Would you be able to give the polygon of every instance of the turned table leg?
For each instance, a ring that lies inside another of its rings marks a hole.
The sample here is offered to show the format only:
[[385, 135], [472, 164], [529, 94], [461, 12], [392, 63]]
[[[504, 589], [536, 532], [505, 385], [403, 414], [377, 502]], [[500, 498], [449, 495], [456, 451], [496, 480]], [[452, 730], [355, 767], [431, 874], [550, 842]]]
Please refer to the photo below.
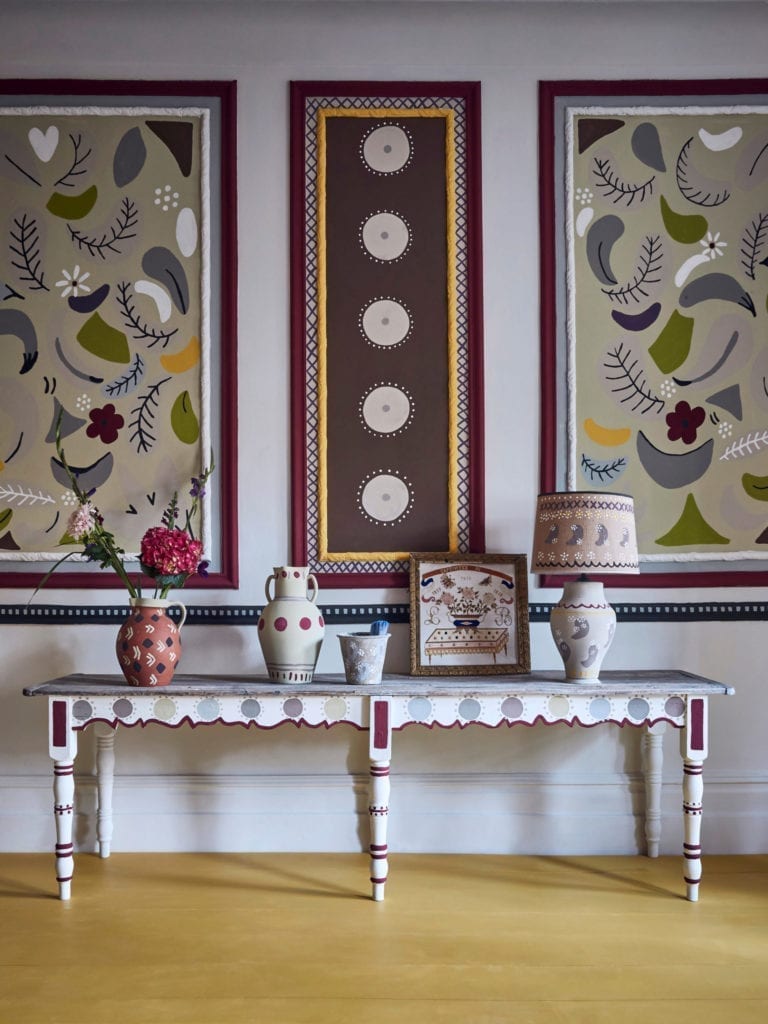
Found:
[[115, 757], [114, 747], [116, 735], [116, 729], [100, 724], [96, 729], [96, 758], [98, 801], [97, 824], [98, 851], [101, 858], [105, 859], [110, 856], [113, 831], [113, 792]]
[[370, 781], [369, 806], [370, 840], [370, 879], [372, 887], [372, 898], [376, 901], [383, 901], [388, 872], [388, 861], [387, 832], [390, 786], [391, 733], [390, 698], [371, 698], [369, 731]]
[[666, 730], [666, 723], [660, 722], [648, 727], [644, 736], [643, 757], [646, 802], [645, 821], [645, 833], [648, 857], [654, 858], [658, 857], [661, 833], [661, 801], [663, 754], [663, 737]]
[[77, 736], [71, 725], [71, 701], [66, 698], [51, 698], [49, 702], [49, 753], [54, 762], [54, 812], [56, 831], [55, 855], [56, 859], [56, 873], [60, 900], [69, 900], [71, 893], [71, 881], [74, 871], [73, 823], [74, 815], [74, 762], [77, 752]]
[[701, 859], [701, 839], [703, 780], [703, 764], [708, 752], [707, 745], [708, 706], [706, 697], [689, 697], [685, 726], [681, 736], [681, 754], [683, 759], [684, 865], [684, 879], [686, 883], [686, 893], [688, 901], [697, 901], [702, 870]]

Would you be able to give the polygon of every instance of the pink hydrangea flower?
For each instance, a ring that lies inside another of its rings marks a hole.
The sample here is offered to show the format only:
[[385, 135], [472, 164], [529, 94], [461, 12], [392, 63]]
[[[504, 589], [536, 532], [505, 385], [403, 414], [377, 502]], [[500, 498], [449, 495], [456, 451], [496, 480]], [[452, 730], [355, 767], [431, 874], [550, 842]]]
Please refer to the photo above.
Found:
[[153, 574], [165, 576], [196, 572], [202, 553], [202, 542], [190, 537], [186, 531], [161, 527], [154, 527], [147, 530], [142, 539], [140, 557], [142, 565]]
[[77, 506], [70, 516], [67, 525], [67, 531], [68, 535], [76, 540], [80, 540], [90, 534], [93, 530], [97, 521], [96, 517], [97, 513], [95, 507], [89, 502]]

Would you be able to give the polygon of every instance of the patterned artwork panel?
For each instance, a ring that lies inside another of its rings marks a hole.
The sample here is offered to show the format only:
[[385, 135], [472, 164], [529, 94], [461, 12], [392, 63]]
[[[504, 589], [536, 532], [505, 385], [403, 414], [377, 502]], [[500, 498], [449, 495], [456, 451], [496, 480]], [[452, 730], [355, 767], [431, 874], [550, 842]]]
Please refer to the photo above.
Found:
[[83, 490], [90, 493], [120, 545], [135, 553], [146, 526], [155, 525], [175, 488], [181, 490], [210, 457], [210, 430], [206, 370], [208, 355], [207, 207], [202, 185], [207, 180], [208, 112], [197, 108], [98, 108], [84, 106], [0, 109], [0, 174], [3, 184], [0, 223], [0, 558], [7, 561], [60, 558], [67, 518], [75, 500], [55, 449], [57, 423], [67, 459]]
[[605, 490], [630, 494], [634, 499], [642, 573], [636, 584], [674, 585], [732, 584], [766, 573], [768, 555], [768, 112], [760, 82], [704, 82], [542, 83], [542, 222], [551, 233], [553, 248], [544, 250], [544, 303], [554, 306], [555, 318], [542, 317], [545, 366], [552, 365], [555, 377], [543, 379], [544, 429], [542, 490]]

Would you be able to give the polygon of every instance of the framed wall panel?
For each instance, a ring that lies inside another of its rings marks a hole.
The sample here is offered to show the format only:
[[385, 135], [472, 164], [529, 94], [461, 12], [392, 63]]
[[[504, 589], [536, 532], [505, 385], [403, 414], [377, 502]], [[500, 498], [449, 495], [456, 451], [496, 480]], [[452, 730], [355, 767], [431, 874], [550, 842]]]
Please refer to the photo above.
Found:
[[[191, 478], [214, 457], [216, 468], [204, 506], [203, 536], [211, 570], [209, 578], [192, 577], [192, 588], [237, 585], [236, 437], [236, 88], [233, 82], [203, 82], [19, 80], [0, 82], [0, 173], [3, 178], [0, 313], [0, 586], [31, 587], [66, 551], [65, 524], [74, 499], [54, 448], [57, 422], [68, 461], [125, 551], [136, 554], [145, 528], [155, 525], [175, 489], [184, 502]], [[115, 578], [90, 563], [70, 560], [54, 579], [55, 587], [115, 587]]]
[[293, 562], [309, 565], [325, 587], [407, 586], [410, 550], [478, 551], [483, 547], [482, 447], [482, 386], [479, 155], [479, 87], [477, 83], [296, 82], [292, 84], [292, 404]]
[[607, 489], [634, 495], [642, 573], [612, 584], [639, 587], [768, 585], [768, 368], [766, 288], [768, 284], [768, 108], [764, 81], [741, 80], [540, 82], [542, 409], [541, 490]]

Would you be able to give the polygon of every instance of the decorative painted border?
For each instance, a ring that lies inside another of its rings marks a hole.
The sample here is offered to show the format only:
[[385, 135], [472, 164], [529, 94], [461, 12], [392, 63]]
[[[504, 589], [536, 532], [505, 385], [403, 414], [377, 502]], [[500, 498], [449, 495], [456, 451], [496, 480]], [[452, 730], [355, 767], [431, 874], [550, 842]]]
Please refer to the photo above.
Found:
[[390, 109], [395, 98], [399, 108], [411, 110], [446, 110], [453, 114], [455, 153], [455, 282], [456, 382], [455, 437], [449, 439], [452, 449], [458, 551], [484, 550], [481, 265], [479, 82], [291, 82], [291, 268], [292, 408], [292, 557], [295, 564], [309, 564], [321, 585], [340, 588], [408, 585], [408, 557], [374, 557], [372, 552], [351, 552], [324, 558], [322, 424], [322, 305], [318, 288], [319, 247], [318, 184], [318, 115], [333, 111], [352, 111], [377, 107]]
[[[214, 519], [212, 568], [207, 577], [195, 575], [188, 586], [195, 589], [237, 588], [238, 580], [237, 467], [237, 140], [236, 129], [237, 83], [233, 81], [187, 81], [75, 79], [0, 79], [0, 95], [14, 98], [18, 106], [33, 106], [38, 103], [65, 107], [72, 98], [83, 98], [95, 110], [114, 107], [129, 107], [135, 99], [143, 106], [167, 106], [169, 101], [209, 107], [211, 114], [211, 167], [219, 181], [218, 202], [211, 204], [211, 225], [217, 241], [211, 283], [212, 298], [210, 328], [217, 357], [208, 368], [213, 387], [218, 389], [216, 397], [217, 433], [213, 443], [217, 474], [211, 484]], [[86, 563], [76, 569], [56, 573], [57, 588], [114, 589], [115, 576]], [[31, 589], [43, 579], [47, 566], [38, 562], [15, 565], [0, 572], [0, 587]]]
[[[661, 622], [768, 621], [768, 602], [700, 603], [626, 603], [612, 605], [620, 622]], [[126, 605], [100, 606], [0, 604], [0, 625], [40, 625], [121, 624], [127, 613]], [[354, 604], [320, 606], [324, 620], [328, 625], [367, 624], [377, 619], [385, 619], [392, 624], [409, 624], [411, 608], [406, 604], [352, 605]], [[186, 625], [256, 625], [263, 610], [261, 606], [240, 605], [207, 606], [190, 604], [187, 608]], [[528, 609], [529, 623], [548, 623], [553, 605], [544, 603], [530, 603]]]

